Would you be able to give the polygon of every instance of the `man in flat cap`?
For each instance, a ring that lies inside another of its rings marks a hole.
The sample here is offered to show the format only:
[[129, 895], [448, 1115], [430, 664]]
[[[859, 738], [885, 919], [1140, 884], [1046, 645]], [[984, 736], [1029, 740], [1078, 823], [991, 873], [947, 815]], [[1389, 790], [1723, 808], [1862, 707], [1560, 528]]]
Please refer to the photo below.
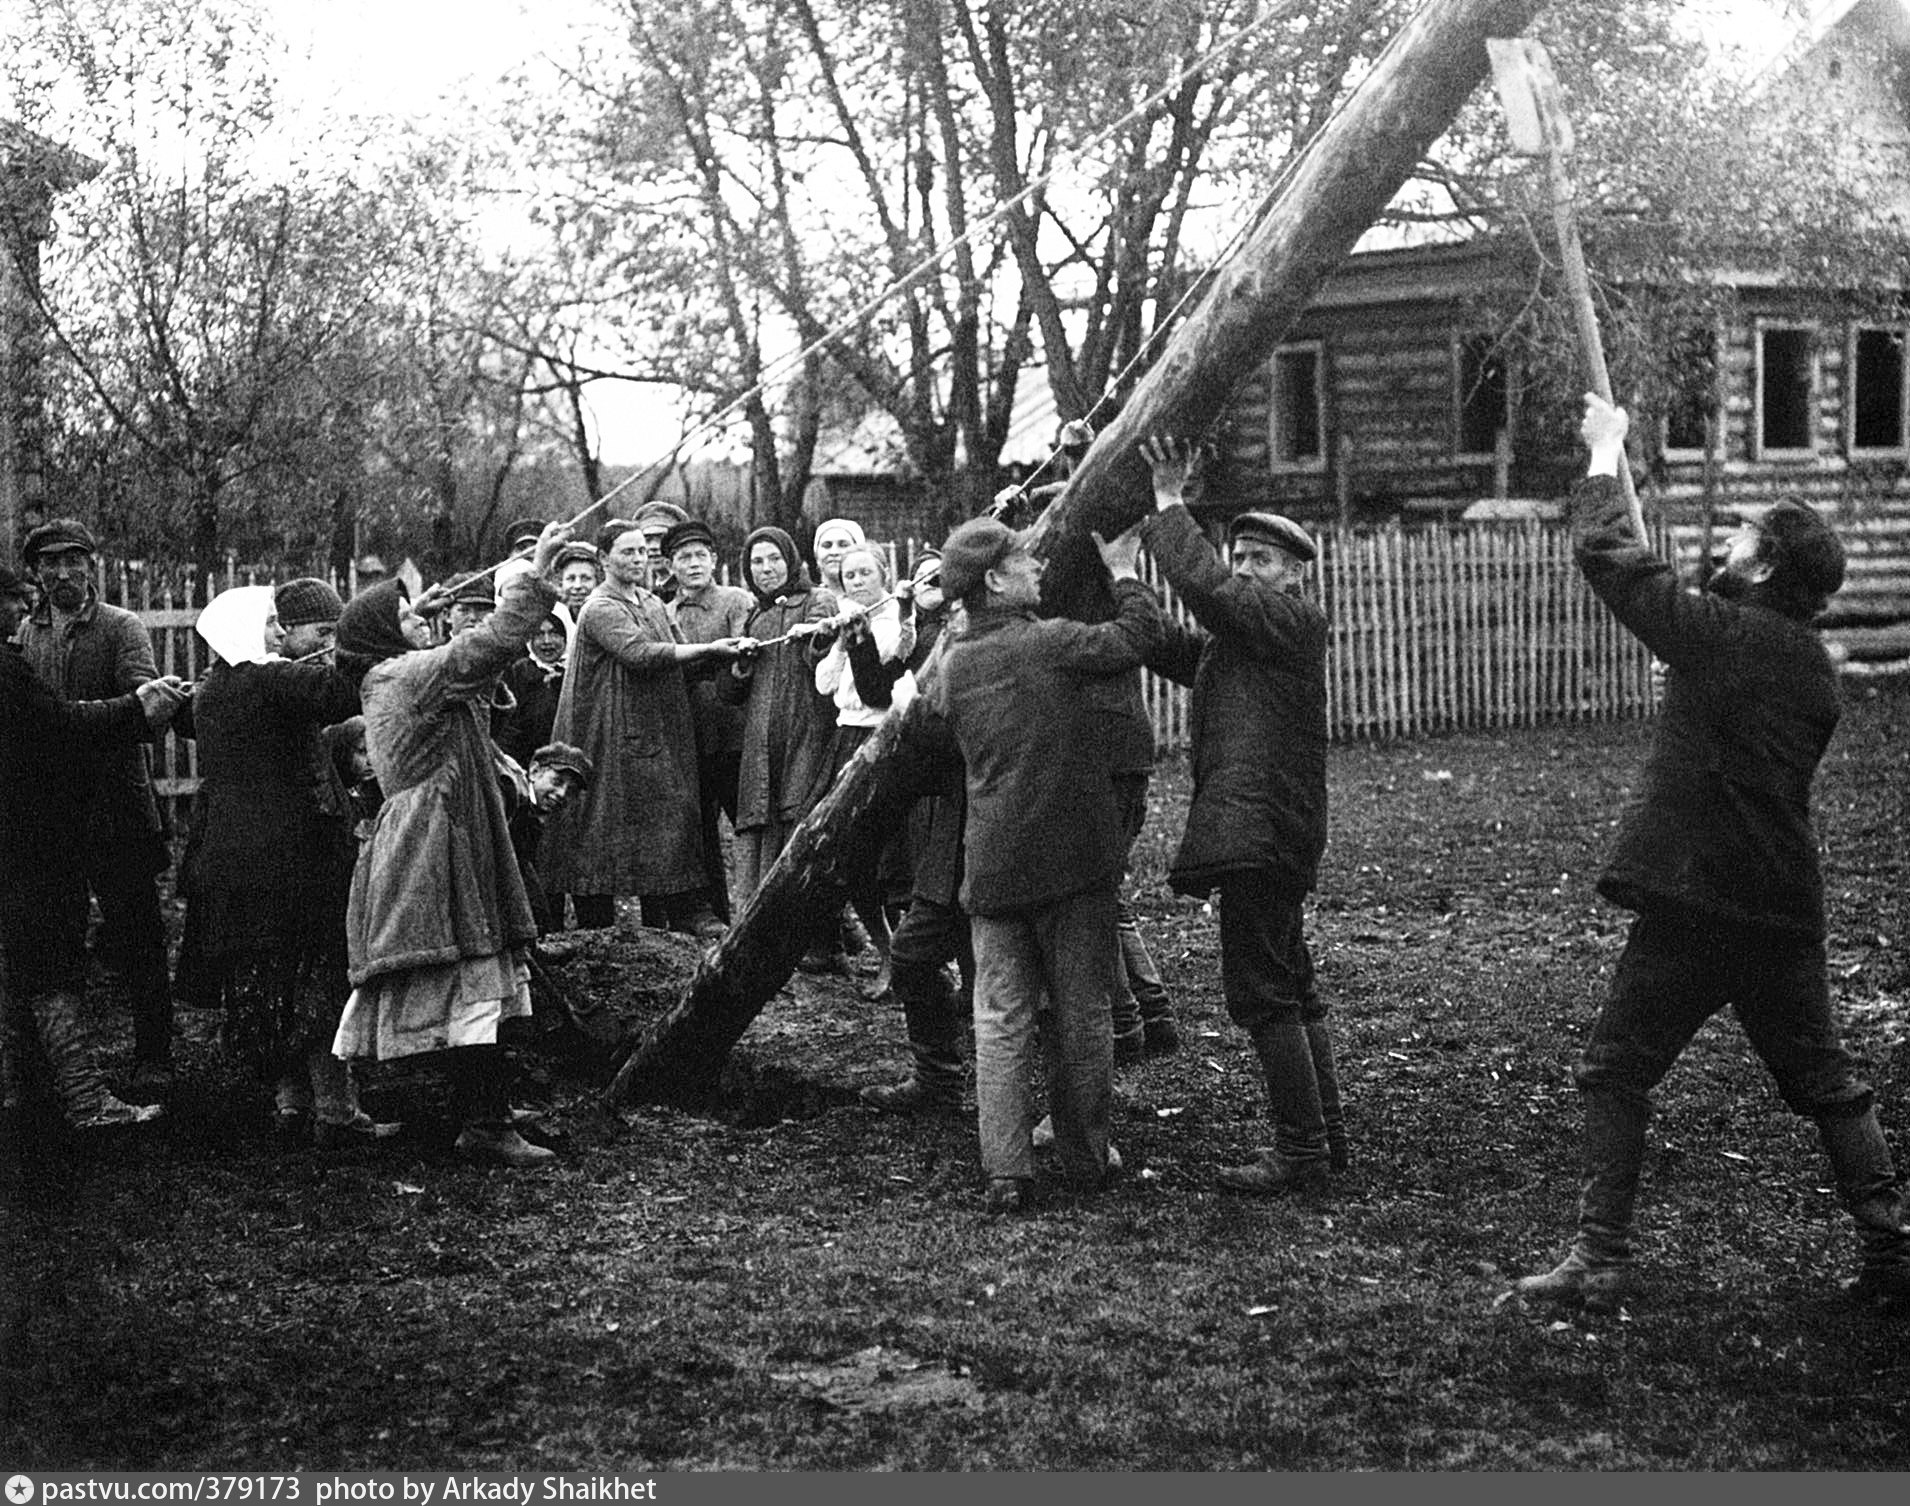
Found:
[[1856, 1223], [1863, 1257], [1851, 1294], [1884, 1307], [1910, 1306], [1910, 1233], [1870, 1086], [1858, 1077], [1832, 1018], [1826, 974], [1824, 894], [1810, 810], [1811, 786], [1841, 712], [1835, 670], [1811, 623], [1844, 580], [1844, 553], [1836, 535], [1810, 507], [1787, 499], [1732, 535], [1725, 558], [1701, 593], [1693, 593], [1634, 535], [1617, 478], [1629, 418], [1624, 411], [1588, 393], [1581, 433], [1591, 452], [1589, 471], [1567, 505], [1577, 561], [1595, 595], [1667, 666], [1663, 704], [1644, 775], [1627, 808], [1598, 892], [1636, 916], [1575, 1074], [1584, 1113], [1577, 1234], [1557, 1267], [1516, 1283], [1526, 1297], [1603, 1309], [1615, 1308], [1631, 1287], [1632, 1220], [1653, 1090], [1705, 1022], [1729, 1003], [1790, 1110], [1815, 1121], [1844, 1204]]
[[514, 521], [508, 525], [505, 534], [507, 553], [512, 557], [529, 559], [535, 552], [536, 545], [545, 525], [545, 521], [537, 518], [522, 518]]
[[[124, 976], [131, 996], [134, 1021], [134, 1066], [129, 1093], [149, 1101], [163, 1097], [171, 1086], [172, 1003], [165, 928], [155, 881], [171, 860], [151, 782], [149, 746], [131, 743], [106, 754], [76, 837], [83, 847], [86, 883], [74, 890], [75, 922], [84, 934], [89, 890], [98, 899], [103, 920], [98, 946]], [[101, 602], [93, 583], [97, 545], [89, 529], [76, 518], [54, 518], [30, 531], [23, 546], [23, 561], [40, 577], [42, 600], [19, 628], [18, 642], [29, 665], [54, 692], [69, 701], [111, 700], [159, 677], [150, 637], [136, 614]]]
[[986, 515], [958, 526], [942, 546], [941, 583], [967, 609], [967, 626], [946, 652], [930, 703], [952, 733], [966, 770], [965, 864], [958, 900], [971, 919], [976, 971], [974, 1011], [978, 1120], [988, 1211], [1006, 1213], [1024, 1208], [1033, 1171], [1033, 1061], [1038, 1030], [1058, 1154], [1071, 1184], [1092, 1192], [1119, 1163], [1108, 1140], [1114, 1047], [1108, 1003], [1120, 958], [1112, 942], [1126, 843], [1088, 683], [1132, 670], [1160, 646], [1163, 623], [1158, 604], [1135, 570], [1138, 540], [1132, 531], [1111, 543], [1095, 538], [1112, 579], [1116, 617], [1098, 624], [1036, 617], [1043, 567], [1020, 535]]
[[636, 511], [634, 520], [644, 535], [648, 546], [649, 574], [649, 590], [665, 603], [673, 602], [678, 588], [671, 567], [665, 540], [671, 529], [690, 520], [688, 513], [676, 504], [658, 500], [645, 504]]
[[[714, 674], [690, 672], [688, 682], [697, 739], [701, 828], [712, 911], [725, 923], [731, 919], [731, 908], [719, 830], [719, 811], [735, 824], [741, 756], [743, 710], [718, 698]], [[716, 539], [711, 529], [698, 519], [677, 524], [664, 535], [662, 549], [678, 589], [669, 607], [685, 642], [701, 644], [744, 637], [756, 603], [748, 589], [720, 584], [716, 578]]]
[[449, 637], [456, 637], [482, 624], [489, 619], [496, 607], [496, 587], [492, 571], [479, 571], [456, 582], [449, 588], [446, 610], [446, 624]]
[[1304, 931], [1304, 903], [1315, 884], [1326, 837], [1326, 618], [1302, 592], [1306, 568], [1318, 551], [1304, 529], [1271, 512], [1243, 512], [1228, 525], [1228, 563], [1223, 562], [1184, 504], [1199, 470], [1200, 450], [1179, 441], [1153, 438], [1141, 446], [1152, 472], [1157, 512], [1140, 526], [1143, 540], [1199, 627], [1170, 626], [1166, 648], [1152, 667], [1193, 688], [1193, 795], [1185, 833], [1169, 871], [1172, 888], [1200, 898], [1218, 890], [1223, 989], [1229, 1016], [1250, 1035], [1265, 1076], [1276, 1143], [1253, 1162], [1220, 1169], [1218, 1181], [1233, 1190], [1257, 1194], [1321, 1191], [1348, 1156], [1327, 1014]]

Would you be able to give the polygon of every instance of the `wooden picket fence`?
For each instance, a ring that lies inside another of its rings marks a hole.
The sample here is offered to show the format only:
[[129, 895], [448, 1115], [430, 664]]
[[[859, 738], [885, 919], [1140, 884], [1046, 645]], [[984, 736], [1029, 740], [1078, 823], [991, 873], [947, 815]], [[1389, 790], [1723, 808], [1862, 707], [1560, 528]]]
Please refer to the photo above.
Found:
[[[1454, 730], [1479, 730], [1644, 715], [1656, 704], [1651, 657], [1593, 597], [1572, 562], [1569, 534], [1558, 524], [1528, 522], [1323, 530], [1311, 585], [1332, 626], [1327, 659], [1327, 709], [1331, 735], [1338, 740], [1407, 738]], [[137, 611], [150, 631], [161, 670], [190, 680], [205, 671], [209, 651], [192, 626], [207, 599], [230, 585], [270, 583], [270, 573], [229, 563], [221, 576], [198, 578], [128, 562], [101, 563], [102, 598]], [[1191, 739], [1189, 690], [1144, 671], [1142, 692], [1161, 750], [1185, 749]], [[163, 797], [182, 799], [198, 787], [196, 752], [191, 740], [169, 737], [159, 751], [154, 783]], [[908, 538], [880, 545], [893, 567], [904, 574], [924, 544]], [[1144, 569], [1173, 612], [1187, 621], [1185, 609], [1144, 556]]]

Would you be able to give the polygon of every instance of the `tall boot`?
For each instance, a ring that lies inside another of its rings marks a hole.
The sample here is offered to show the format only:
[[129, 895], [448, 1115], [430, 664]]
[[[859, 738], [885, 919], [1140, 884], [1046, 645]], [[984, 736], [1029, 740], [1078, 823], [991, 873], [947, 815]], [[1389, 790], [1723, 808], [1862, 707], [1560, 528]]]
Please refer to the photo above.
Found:
[[1910, 1230], [1904, 1226], [1904, 1209], [1886, 1139], [1873, 1108], [1854, 1116], [1818, 1118], [1818, 1128], [1833, 1168], [1840, 1196], [1858, 1226], [1862, 1257], [1859, 1273], [1844, 1288], [1860, 1300], [1875, 1302], [1893, 1309], [1910, 1303]]
[[1330, 1169], [1337, 1172], [1347, 1170], [1350, 1165], [1350, 1150], [1330, 1031], [1324, 1020], [1306, 1022], [1305, 1028], [1321, 1102]]
[[144, 1123], [159, 1118], [164, 1112], [162, 1105], [134, 1105], [121, 1101], [107, 1088], [104, 1078], [89, 1057], [78, 995], [63, 992], [43, 995], [33, 1000], [32, 1009], [43, 1050], [51, 1067], [55, 1085], [69, 1124], [78, 1131]]
[[340, 1150], [394, 1137], [403, 1127], [398, 1123], [379, 1123], [361, 1108], [350, 1064], [332, 1054], [328, 1043], [323, 1042], [312, 1047], [305, 1058], [314, 1103], [313, 1138], [316, 1148], [322, 1151]]
[[1306, 1030], [1296, 1014], [1259, 1024], [1250, 1032], [1265, 1074], [1275, 1134], [1275, 1146], [1247, 1165], [1222, 1168], [1216, 1176], [1220, 1184], [1232, 1190], [1264, 1195], [1325, 1190], [1329, 1167], [1326, 1131], [1320, 1087]]
[[470, 1161], [504, 1166], [516, 1170], [536, 1168], [554, 1161], [555, 1152], [524, 1140], [513, 1125], [508, 1098], [508, 1066], [502, 1049], [496, 1046], [459, 1047], [449, 1053], [453, 1079], [454, 1101], [462, 1127], [454, 1146], [459, 1155]]
[[964, 1072], [959, 1047], [961, 1022], [954, 995], [942, 968], [917, 962], [893, 961], [892, 990], [902, 1004], [914, 1066], [913, 1074], [901, 1083], [872, 1085], [861, 1091], [862, 1100], [889, 1113], [913, 1113], [960, 1108]]
[[1524, 1296], [1602, 1311], [1614, 1311], [1631, 1287], [1631, 1228], [1650, 1106], [1648, 1102], [1605, 1093], [1585, 1093], [1582, 1098], [1585, 1115], [1578, 1229], [1572, 1248], [1555, 1268], [1545, 1274], [1519, 1279], [1515, 1289]]

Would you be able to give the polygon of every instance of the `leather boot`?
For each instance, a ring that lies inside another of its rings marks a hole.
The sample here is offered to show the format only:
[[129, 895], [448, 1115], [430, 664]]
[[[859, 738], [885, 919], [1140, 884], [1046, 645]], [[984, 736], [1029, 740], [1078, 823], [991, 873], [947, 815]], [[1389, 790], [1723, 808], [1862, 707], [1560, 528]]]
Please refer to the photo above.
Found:
[[1219, 1184], [1232, 1190], [1260, 1195], [1322, 1191], [1327, 1185], [1329, 1163], [1321, 1094], [1306, 1030], [1295, 1015], [1255, 1026], [1252, 1038], [1266, 1077], [1270, 1108], [1275, 1130], [1275, 1146], [1244, 1166], [1223, 1167], [1216, 1176]]
[[892, 990], [903, 1008], [914, 1065], [912, 1076], [900, 1083], [875, 1085], [862, 1089], [860, 1099], [883, 1111], [903, 1114], [960, 1110], [964, 1073], [959, 1049], [960, 1021], [954, 993], [942, 968], [917, 962], [896, 960], [892, 967]]
[[1585, 1113], [1578, 1232], [1570, 1250], [1558, 1265], [1545, 1274], [1520, 1279], [1514, 1286], [1521, 1295], [1601, 1311], [1614, 1311], [1631, 1289], [1631, 1227], [1650, 1105], [1601, 1092], [1583, 1095]]
[[1854, 1116], [1818, 1118], [1818, 1128], [1833, 1168], [1840, 1196], [1858, 1226], [1862, 1256], [1858, 1276], [1845, 1283], [1845, 1290], [1858, 1299], [1877, 1303], [1893, 1310], [1910, 1305], [1910, 1229], [1905, 1228], [1903, 1203], [1897, 1189], [1893, 1163], [1883, 1131], [1872, 1108]]
[[462, 1126], [454, 1147], [459, 1156], [474, 1162], [502, 1165], [515, 1170], [537, 1168], [555, 1161], [555, 1152], [524, 1140], [515, 1127], [508, 1099], [507, 1065], [501, 1047], [461, 1047], [450, 1053], [456, 1104]]
[[87, 1034], [81, 1017], [79, 996], [69, 993], [54, 993], [37, 997], [31, 1005], [43, 1050], [50, 1065], [56, 1089], [69, 1124], [79, 1131], [145, 1123], [161, 1117], [165, 1111], [161, 1105], [136, 1105], [123, 1102], [110, 1091], [87, 1051]]
[[1350, 1168], [1350, 1151], [1331, 1035], [1325, 1020], [1307, 1022], [1305, 1027], [1320, 1097], [1325, 1128], [1330, 1169], [1337, 1172]]

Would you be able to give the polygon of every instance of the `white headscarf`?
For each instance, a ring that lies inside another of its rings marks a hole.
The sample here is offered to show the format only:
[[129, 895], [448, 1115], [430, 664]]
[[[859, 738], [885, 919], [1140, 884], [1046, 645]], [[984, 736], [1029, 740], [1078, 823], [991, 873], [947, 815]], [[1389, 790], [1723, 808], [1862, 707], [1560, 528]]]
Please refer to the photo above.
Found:
[[265, 645], [265, 626], [275, 611], [275, 593], [271, 586], [231, 587], [215, 596], [200, 613], [195, 623], [195, 630], [221, 660], [233, 665], [264, 663], [269, 657]]

